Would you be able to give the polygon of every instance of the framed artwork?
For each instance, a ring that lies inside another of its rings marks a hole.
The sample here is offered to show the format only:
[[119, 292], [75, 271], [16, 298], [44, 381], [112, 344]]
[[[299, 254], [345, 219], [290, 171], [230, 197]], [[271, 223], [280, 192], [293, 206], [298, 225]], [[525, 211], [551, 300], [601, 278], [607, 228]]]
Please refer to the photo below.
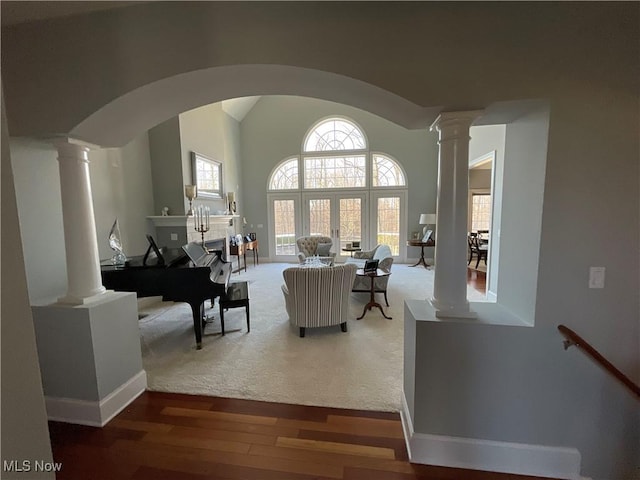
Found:
[[424, 235], [422, 239], [422, 243], [427, 243], [432, 237], [433, 231], [431, 230], [427, 230]]
[[379, 264], [379, 260], [366, 260], [365, 262], [364, 269], [363, 267], [364, 272], [375, 272], [377, 269]]

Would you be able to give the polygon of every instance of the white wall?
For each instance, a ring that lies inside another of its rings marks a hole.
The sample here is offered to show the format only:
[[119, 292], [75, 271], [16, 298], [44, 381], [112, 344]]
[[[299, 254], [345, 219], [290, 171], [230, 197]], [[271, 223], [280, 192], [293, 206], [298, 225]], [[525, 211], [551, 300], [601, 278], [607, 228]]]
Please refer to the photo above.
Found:
[[162, 207], [169, 207], [169, 215], [186, 215], [184, 189], [181, 183], [184, 174], [183, 169], [179, 122], [178, 117], [174, 117], [150, 129], [148, 133], [151, 162], [154, 205], [154, 215], [161, 215]]
[[502, 197], [496, 200], [500, 202], [499, 257], [499, 281], [497, 287], [498, 302], [531, 324], [537, 316], [535, 312], [537, 295], [538, 272], [545, 173], [548, 141], [549, 115], [547, 108], [541, 108], [522, 117], [507, 125], [505, 140], [502, 186]]
[[147, 231], [146, 216], [157, 214], [154, 209], [152, 181], [148, 136], [145, 131], [124, 147], [90, 151], [90, 174], [100, 259], [109, 259], [113, 254], [108, 242], [108, 235], [114, 220], [118, 219], [124, 253], [129, 256], [144, 254], [148, 245], [145, 235]]
[[[16, 202], [15, 187], [12, 172], [4, 99], [2, 94], [1, 173], [1, 218], [2, 238], [1, 263], [2, 301], [0, 314], [2, 318], [1, 343], [1, 427], [2, 461], [17, 461], [21, 467], [23, 461], [39, 460], [49, 462], [53, 461], [49, 436], [32, 316], [27, 293], [27, 285]], [[56, 474], [44, 472], [30, 472], [29, 477], [36, 479], [54, 479]], [[25, 478], [22, 473], [2, 471], [2, 479]]]
[[53, 145], [38, 141], [23, 139], [12, 139], [10, 145], [16, 191], [17, 205], [22, 233], [22, 247], [25, 254], [25, 263], [30, 303], [39, 305], [51, 303], [67, 293], [66, 258], [62, 218], [59, 168], [56, 151]]

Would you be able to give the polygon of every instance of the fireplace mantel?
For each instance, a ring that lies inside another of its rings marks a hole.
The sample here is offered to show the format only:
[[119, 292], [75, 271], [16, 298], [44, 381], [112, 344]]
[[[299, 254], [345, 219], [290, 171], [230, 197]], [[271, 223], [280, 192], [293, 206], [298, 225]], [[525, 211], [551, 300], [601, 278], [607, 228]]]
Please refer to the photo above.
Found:
[[[193, 221], [193, 216], [179, 215], [170, 215], [168, 216], [148, 216], [147, 218], [157, 227], [187, 227], [190, 220]], [[210, 224], [228, 224], [231, 220], [239, 218], [239, 215], [210, 215]]]
[[[171, 215], [167, 216], [150, 216], [146, 217], [151, 226], [150, 231], [156, 238], [158, 245], [174, 248], [178, 248], [187, 243], [192, 242], [202, 242], [202, 236], [199, 232], [195, 231], [193, 220], [193, 216], [179, 215]], [[236, 234], [237, 230], [239, 215], [210, 215], [209, 222], [210, 227], [209, 231], [204, 234], [205, 241], [223, 238], [228, 239]]]

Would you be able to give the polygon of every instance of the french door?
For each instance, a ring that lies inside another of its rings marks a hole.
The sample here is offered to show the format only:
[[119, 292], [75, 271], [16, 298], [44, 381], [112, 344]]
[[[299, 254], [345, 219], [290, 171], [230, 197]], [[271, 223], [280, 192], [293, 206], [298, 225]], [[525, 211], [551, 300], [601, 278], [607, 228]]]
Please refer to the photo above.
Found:
[[406, 257], [406, 236], [403, 232], [407, 231], [406, 205], [407, 197], [406, 192], [388, 189], [375, 192], [341, 192], [337, 193], [311, 192], [286, 194], [282, 193], [268, 195], [269, 212], [269, 249], [270, 257], [273, 261], [296, 262], [298, 251], [296, 241], [299, 236], [320, 235], [331, 237], [333, 244], [332, 251], [336, 253], [339, 261], [343, 261], [349, 254], [341, 250], [348, 244], [358, 240], [363, 250], [369, 250], [380, 243], [389, 244], [396, 261], [404, 261]]
[[301, 234], [302, 229], [301, 202], [300, 194], [268, 194], [269, 208], [269, 241], [270, 258], [280, 262], [296, 262], [298, 252], [296, 240]]
[[368, 233], [366, 226], [367, 194], [360, 192], [319, 193], [303, 193], [303, 235], [323, 235], [331, 238], [334, 245], [332, 249], [339, 257], [343, 256], [342, 248], [346, 248], [346, 244], [359, 240], [364, 249]]
[[406, 205], [406, 191], [390, 190], [379, 190], [371, 193], [371, 203], [370, 214], [371, 236], [370, 240], [371, 248], [378, 244], [387, 244], [391, 249], [393, 256], [396, 257], [396, 261], [405, 261], [406, 257], [406, 235], [402, 232], [407, 232]]

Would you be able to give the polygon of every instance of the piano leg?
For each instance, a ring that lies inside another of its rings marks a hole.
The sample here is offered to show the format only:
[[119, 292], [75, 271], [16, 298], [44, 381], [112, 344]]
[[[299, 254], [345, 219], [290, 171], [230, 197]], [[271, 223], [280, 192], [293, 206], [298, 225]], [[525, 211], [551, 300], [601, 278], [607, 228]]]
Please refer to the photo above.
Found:
[[204, 310], [204, 302], [200, 302], [196, 303], [190, 303], [192, 311], [194, 327], [194, 331], [196, 339], [196, 346], [198, 350], [202, 348], [202, 326]]

